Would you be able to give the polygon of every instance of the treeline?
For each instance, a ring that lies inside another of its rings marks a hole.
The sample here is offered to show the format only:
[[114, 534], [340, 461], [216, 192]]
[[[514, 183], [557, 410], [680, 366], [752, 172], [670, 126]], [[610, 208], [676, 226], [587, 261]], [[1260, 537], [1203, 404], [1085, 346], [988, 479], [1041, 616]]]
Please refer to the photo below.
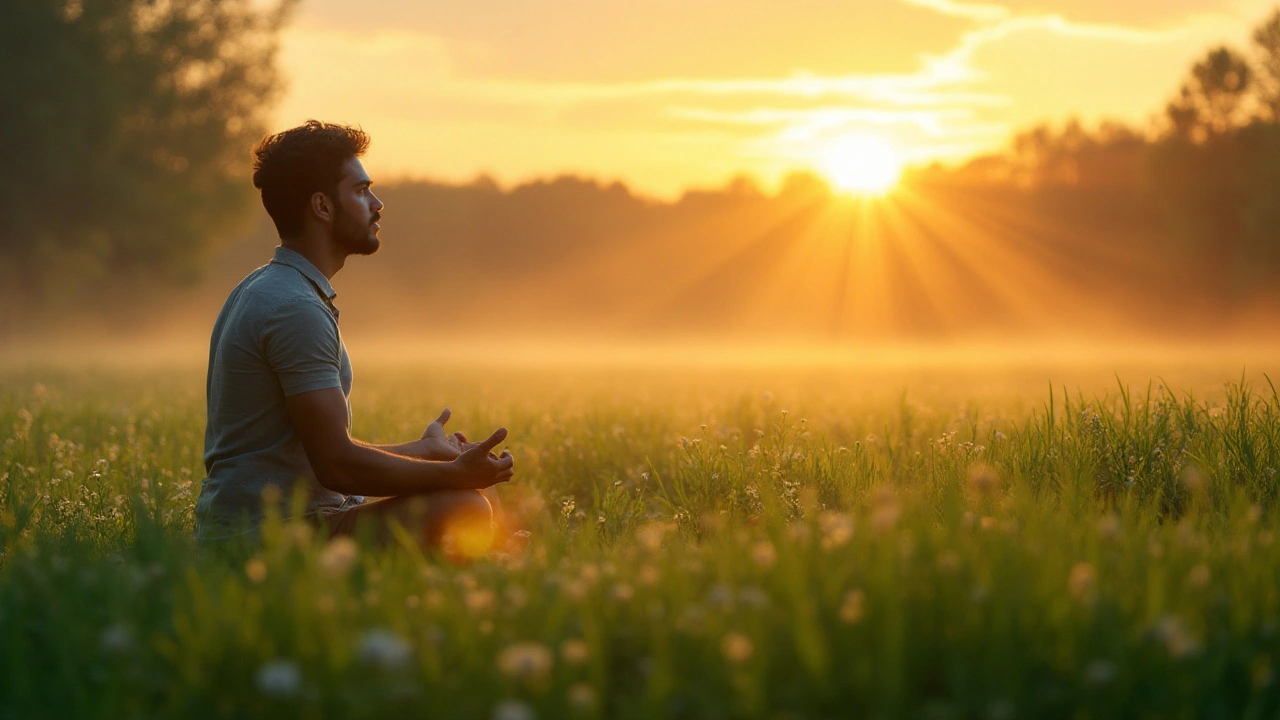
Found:
[[1280, 70], [1280, 10], [1254, 29], [1249, 48], [1216, 47], [1195, 63], [1157, 121], [1144, 128], [1107, 121], [1090, 130], [1074, 120], [1059, 127], [1042, 126], [1017, 134], [1008, 153], [976, 160], [956, 173], [935, 173], [933, 180], [1016, 185], [1039, 197], [1041, 202], [1062, 206], [1055, 218], [1073, 225], [1072, 213], [1086, 213], [1086, 231], [1099, 213], [1120, 211], [1141, 213], [1147, 231], [1134, 234], [1127, 243], [1174, 267], [1194, 269], [1194, 279], [1225, 303], [1267, 293], [1280, 277]]
[[[1158, 120], [1143, 128], [1110, 121], [1091, 128], [1074, 121], [1018, 133], [1006, 150], [956, 168], [934, 167], [911, 171], [894, 194], [877, 202], [842, 198], [815, 175], [792, 175], [778, 193], [765, 193], [744, 177], [723, 188], [688, 192], [674, 203], [634, 196], [625, 186], [572, 177], [541, 180], [506, 189], [485, 178], [463, 185], [411, 181], [385, 188], [384, 248], [374, 260], [353, 260], [339, 281], [340, 301], [355, 327], [426, 333], [474, 328], [475, 322], [524, 333], [549, 329], [624, 335], [789, 335], [827, 339], [1029, 334], [1108, 335], [1242, 335], [1271, 327], [1280, 302], [1280, 201], [1280, 38], [1280, 11], [1258, 28], [1248, 51], [1214, 48], [1192, 67]], [[215, 296], [264, 256], [273, 240], [265, 222], [259, 237], [232, 254]]]
[[[485, 180], [466, 185], [414, 182], [384, 187], [383, 247], [375, 258], [352, 258], [337, 283], [345, 321], [360, 329], [409, 334], [488, 328], [524, 334], [553, 330], [621, 336], [788, 336], [829, 340], [864, 338], [945, 338], [971, 335], [1124, 333], [1136, 328], [1160, 334], [1229, 330], [1250, 309], [1267, 306], [1257, 295], [1225, 298], [1200, 278], [1201, 268], [1149, 250], [1161, 247], [1163, 222], [1140, 193], [1088, 187], [1029, 188], [1011, 183], [973, 183], [954, 174], [917, 174], [888, 199], [864, 200], [839, 196], [815, 175], [792, 175], [778, 193], [764, 193], [746, 178], [717, 190], [691, 191], [672, 203], [635, 196], [622, 185], [566, 176], [505, 189]], [[265, 221], [257, 234], [224, 259], [225, 272], [212, 295], [221, 295], [248, 269], [265, 260], [275, 239]]]
[[[1273, 326], [1280, 297], [1280, 117], [1280, 15], [1279, 10], [1258, 28], [1248, 49], [1215, 48], [1194, 64], [1157, 121], [1140, 128], [1110, 121], [1090, 128], [1074, 121], [1020, 132], [1005, 151], [952, 168], [938, 166], [910, 171], [897, 191], [880, 201], [842, 197], [811, 173], [794, 175], [776, 192], [763, 192], [747, 177], [667, 203], [637, 196], [621, 184], [565, 176], [504, 188], [485, 178], [463, 185], [423, 181], [382, 184], [384, 247], [376, 259], [353, 259], [337, 282], [347, 327], [409, 334], [496, 328], [503, 332], [787, 336], [826, 339], [1026, 335], [1241, 334]], [[262, 212], [256, 231], [213, 252], [254, 205], [244, 152], [261, 135], [262, 102], [278, 85], [270, 59], [288, 1], [266, 11], [250, 1], [181, 0], [153, 7], [142, 0], [84, 4], [33, 0], [0, 6], [0, 56], [38, 50], [65, 73], [84, 72], [62, 89], [44, 81], [40, 64], [0, 63], [5, 120], [21, 130], [0, 206], [0, 332], [78, 315], [134, 325], [178, 306], [172, 287], [204, 273], [204, 286], [186, 299], [205, 326], [233, 283], [266, 258], [276, 241]], [[127, 59], [134, 82], [101, 73], [107, 56]], [[193, 58], [171, 67], [156, 56]]]

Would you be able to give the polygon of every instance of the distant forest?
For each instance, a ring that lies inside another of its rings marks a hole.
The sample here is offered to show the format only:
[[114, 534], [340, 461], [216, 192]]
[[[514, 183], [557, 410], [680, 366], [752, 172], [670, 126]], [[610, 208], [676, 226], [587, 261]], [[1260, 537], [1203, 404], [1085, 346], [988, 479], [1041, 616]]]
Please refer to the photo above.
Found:
[[[1272, 330], [1280, 301], [1280, 9], [1256, 29], [1248, 49], [1213, 48], [1191, 67], [1157, 120], [1141, 128], [1108, 121], [1091, 127], [1075, 121], [1019, 132], [1006, 150], [956, 166], [912, 169], [891, 196], [873, 200], [839, 196], [814, 174], [794, 174], [770, 194], [743, 176], [718, 189], [689, 191], [672, 203], [637, 196], [622, 184], [559, 176], [504, 189], [485, 177], [463, 185], [421, 181], [378, 186], [385, 210], [382, 251], [373, 259], [353, 258], [336, 283], [347, 327], [374, 332], [421, 334], [483, 328], [525, 334], [548, 331], [609, 336], [791, 336], [822, 340], [1030, 335], [1115, 336], [1244, 335]], [[219, 93], [210, 85], [180, 90], [187, 109], [168, 124], [174, 137], [134, 130], [138, 142], [169, 143], [150, 150], [138, 189], [118, 185], [108, 220], [72, 212], [0, 212], [1, 333], [83, 316], [99, 327], [138, 326], [178, 307], [208, 320], [234, 282], [268, 257], [275, 242], [269, 221], [227, 163], [262, 126], [246, 97], [276, 87], [269, 73], [229, 94], [243, 101], [230, 119], [196, 112]], [[249, 62], [269, 56], [288, 3], [267, 17], [243, 1], [220, 6], [188, 0], [183, 5], [214, 8], [261, 28], [259, 44], [231, 43], [216, 52]], [[45, 168], [34, 140], [24, 147], [24, 162], [67, 188], [42, 197], [91, 194], [90, 175], [57, 175], [69, 160]], [[107, 172], [129, 147], [115, 136], [93, 172]], [[200, 28], [175, 21], [159, 27], [179, 45]], [[212, 186], [211, 203], [191, 216], [167, 221]], [[163, 127], [137, 119], [156, 109], [141, 105], [120, 121], [125, 128]], [[259, 218], [247, 234], [229, 229], [255, 214]], [[79, 21], [40, 17], [52, 29]], [[27, 113], [36, 136], [46, 115]], [[25, 91], [44, 92], [33, 75]], [[193, 223], [213, 212], [218, 222]]]
[[[673, 203], [637, 197], [624, 186], [575, 177], [547, 179], [504, 189], [484, 177], [466, 186], [412, 181], [380, 189], [387, 208], [383, 249], [375, 260], [352, 260], [338, 285], [360, 326], [396, 331], [416, 309], [429, 308], [422, 331], [466, 327], [472, 317], [490, 317], [497, 326], [633, 335], [791, 335], [821, 339], [875, 337], [940, 338], [1007, 334], [1242, 335], [1271, 328], [1280, 299], [1280, 10], [1257, 29], [1249, 49], [1213, 48], [1191, 68], [1157, 122], [1142, 128], [1107, 121], [1091, 128], [1075, 121], [1020, 132], [1005, 151], [952, 167], [912, 169], [892, 196], [877, 201], [842, 198], [815, 175], [795, 174], [775, 194], [765, 194], [746, 176], [720, 189], [690, 191]], [[256, 236], [228, 256], [237, 272], [252, 266], [272, 241], [265, 221]]]

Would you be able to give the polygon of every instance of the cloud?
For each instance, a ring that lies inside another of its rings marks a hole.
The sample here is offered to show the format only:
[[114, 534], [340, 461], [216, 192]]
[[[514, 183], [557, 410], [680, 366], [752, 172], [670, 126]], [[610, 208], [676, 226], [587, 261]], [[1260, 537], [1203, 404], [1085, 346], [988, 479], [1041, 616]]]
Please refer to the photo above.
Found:
[[[1073, 22], [1060, 15], [1013, 16], [1011, 12], [997, 13], [993, 10], [998, 6], [979, 6], [989, 11], [971, 16], [982, 21], [980, 28], [964, 33], [957, 47], [944, 54], [925, 57], [928, 65], [936, 75], [979, 82], [988, 75], [973, 66], [973, 58], [976, 52], [985, 46], [1021, 33], [1040, 31], [1064, 37], [1138, 44], [1165, 42], [1185, 35], [1185, 30], [1152, 30], [1119, 25]], [[954, 12], [957, 5], [949, 0], [902, 0], [905, 2], [932, 6], [936, 3], [940, 12]]]
[[1001, 5], [958, 2], [954, 0], [901, 0], [907, 4], [930, 9], [945, 15], [975, 20], [986, 21], [1000, 20], [1007, 17], [1012, 13], [1009, 9]]
[[1244, 6], [1251, 4], [1273, 3], [1269, 0], [1000, 0], [1015, 15], [1060, 15], [1078, 22], [1110, 24], [1152, 28], [1186, 26], [1208, 16], [1228, 16], [1237, 18], [1253, 14]]
[[973, 115], [972, 110], [961, 108], [926, 111], [889, 110], [880, 108], [821, 107], [801, 109], [755, 108], [743, 111], [716, 111], [698, 107], [669, 107], [667, 113], [673, 117], [704, 122], [724, 124], [781, 127], [785, 128], [803, 126], [823, 130], [839, 129], [851, 125], [893, 126], [910, 125], [929, 135], [944, 136], [951, 134], [946, 122], [970, 119]]
[[[360, 27], [308, 22], [286, 32], [281, 57], [293, 86], [278, 116], [293, 121], [314, 116], [393, 127], [397, 151], [396, 170], [409, 170], [415, 161], [458, 177], [484, 169], [524, 168], [615, 167], [642, 183], [672, 185], [673, 162], [722, 170], [745, 158], [780, 157], [802, 145], [826, 143], [840, 133], [874, 129], [908, 147], [947, 156], [992, 149], [1018, 125], [1087, 111], [1136, 120], [1154, 106], [1196, 55], [1229, 31], [1245, 34], [1238, 9], [1204, 13], [1209, 4], [1260, 0], [890, 0], [856, 6], [818, 0], [803, 18], [773, 20], [755, 3], [740, 24], [712, 21], [713, 4], [665, 3], [665, 19], [707, 14], [707, 36], [692, 20], [680, 27], [628, 15], [624, 23], [600, 6], [588, 6], [600, 24], [581, 47], [565, 40], [585, 33], [586, 23], [568, 24], [567, 6], [552, 3], [544, 14], [523, 6], [524, 17], [490, 26], [463, 5], [438, 6], [453, 20], [436, 22], [438, 12]], [[846, 26], [853, 35], [844, 37], [831, 26]]]
[[1271, 5], [1270, 0], [1005, 0], [999, 3], [967, 2], [960, 0], [898, 0], [904, 4], [933, 11], [938, 15], [978, 22], [993, 23], [1015, 18], [1058, 18], [1070, 25], [1086, 28], [1117, 28], [1129, 32], [1142, 29], [1185, 27], [1208, 17], [1237, 17], [1256, 14], [1254, 6]]
[[468, 82], [461, 92], [492, 97], [498, 96], [520, 101], [570, 103], [648, 96], [686, 97], [691, 96], [770, 96], [815, 99], [837, 97], [875, 101], [898, 106], [931, 106], [951, 104], [996, 105], [1006, 102], [1005, 98], [974, 92], [950, 90], [946, 86], [955, 84], [956, 78], [948, 77], [928, 66], [917, 74], [821, 76], [800, 71], [784, 77], [740, 78], [672, 78], [630, 83], [533, 83], [525, 81], [498, 81]]
[[503, 107], [550, 108], [641, 99], [686, 105], [692, 100], [738, 97], [749, 101], [769, 98], [805, 101], [840, 100], [879, 104], [888, 107], [956, 107], [997, 106], [1009, 103], [1009, 98], [962, 88], [968, 77], [951, 71], [942, 63], [925, 62], [913, 73], [821, 75], [801, 70], [775, 77], [672, 77], [626, 82], [542, 81], [496, 77], [460, 77], [456, 70], [455, 54], [466, 51], [444, 38], [403, 31], [382, 31], [367, 37], [354, 37], [338, 31], [310, 29], [289, 34], [282, 56], [295, 84], [290, 103], [315, 102], [341, 95], [383, 104], [453, 103]]
[[333, 29], [308, 28], [288, 34], [284, 56], [294, 77], [322, 78], [329, 89], [355, 84], [396, 89], [397, 94], [441, 101], [469, 101], [512, 106], [564, 106], [642, 97], [678, 100], [698, 96], [767, 96], [819, 99], [844, 98], [893, 106], [1005, 106], [1014, 99], [978, 88], [988, 74], [973, 65], [975, 52], [1019, 33], [1042, 31], [1062, 36], [1129, 43], [1155, 43], [1177, 36], [1179, 31], [1149, 30], [1118, 25], [1073, 22], [1060, 15], [1016, 15], [1004, 5], [943, 0], [897, 0], [902, 3], [973, 21], [978, 27], [964, 32], [950, 51], [920, 54], [915, 72], [823, 74], [796, 70], [782, 75], [745, 77], [663, 77], [626, 81], [564, 81], [512, 78], [500, 76], [462, 77], [457, 70], [460, 58], [487, 55], [485, 47], [411, 30], [385, 30], [357, 36]]

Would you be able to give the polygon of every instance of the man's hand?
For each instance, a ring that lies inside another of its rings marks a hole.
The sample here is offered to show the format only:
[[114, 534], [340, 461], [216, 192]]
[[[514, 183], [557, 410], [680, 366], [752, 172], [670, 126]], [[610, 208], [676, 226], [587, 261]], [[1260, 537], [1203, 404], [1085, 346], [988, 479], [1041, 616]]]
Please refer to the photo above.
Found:
[[425, 459], [452, 461], [469, 448], [477, 445], [474, 443], [468, 443], [464, 435], [459, 432], [447, 434], [443, 428], [451, 416], [450, 408], [445, 408], [437, 419], [428, 425], [419, 442], [421, 449], [421, 456]]
[[457, 469], [462, 488], [473, 489], [481, 489], [510, 480], [514, 472], [514, 461], [509, 451], [504, 450], [501, 455], [496, 455], [491, 451], [507, 437], [506, 428], [499, 428], [487, 439], [478, 443], [467, 443], [470, 447], [461, 452], [451, 464]]
[[[424, 439], [401, 446], [380, 447], [359, 442], [350, 437], [348, 426], [348, 406], [342, 389], [335, 387], [301, 393], [285, 398], [287, 410], [318, 481], [323, 486], [340, 493], [380, 496], [400, 496], [440, 490], [487, 486], [510, 479], [511, 459], [488, 458], [488, 449], [478, 458], [470, 458], [464, 463], [455, 448], [451, 461], [432, 461], [421, 458]], [[506, 435], [504, 430], [484, 442], [490, 450]], [[444, 438], [442, 424], [438, 438]]]

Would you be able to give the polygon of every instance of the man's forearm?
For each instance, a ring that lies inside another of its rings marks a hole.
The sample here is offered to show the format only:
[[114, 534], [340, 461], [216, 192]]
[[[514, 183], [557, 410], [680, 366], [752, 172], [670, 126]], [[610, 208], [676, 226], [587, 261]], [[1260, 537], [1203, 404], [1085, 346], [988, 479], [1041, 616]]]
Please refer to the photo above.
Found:
[[437, 460], [446, 461], [454, 459], [437, 452], [433, 452], [429, 445], [421, 440], [404, 443], [389, 445], [366, 443], [360, 442], [359, 444], [398, 456], [426, 460]]
[[[418, 456], [393, 452], [382, 447], [354, 442], [342, 456], [334, 458], [329, 468], [315, 468], [319, 480], [327, 487], [341, 493], [375, 496], [395, 496], [416, 494], [459, 487], [459, 475], [451, 462], [423, 459]], [[392, 447], [402, 447], [414, 445], [410, 443]]]
[[[345, 397], [339, 387], [296, 394], [285, 399], [289, 414], [318, 481], [325, 487], [341, 493], [380, 496], [399, 496], [450, 489], [474, 489], [509, 480], [513, 473], [513, 461], [508, 452], [496, 457], [491, 451], [506, 438], [506, 428], [500, 428], [484, 441], [448, 458], [429, 460], [422, 456], [448, 450], [449, 437], [437, 437], [434, 428], [417, 442], [394, 446], [389, 450], [356, 441], [350, 437], [348, 427], [349, 409]], [[448, 418], [442, 413], [440, 425]]]

